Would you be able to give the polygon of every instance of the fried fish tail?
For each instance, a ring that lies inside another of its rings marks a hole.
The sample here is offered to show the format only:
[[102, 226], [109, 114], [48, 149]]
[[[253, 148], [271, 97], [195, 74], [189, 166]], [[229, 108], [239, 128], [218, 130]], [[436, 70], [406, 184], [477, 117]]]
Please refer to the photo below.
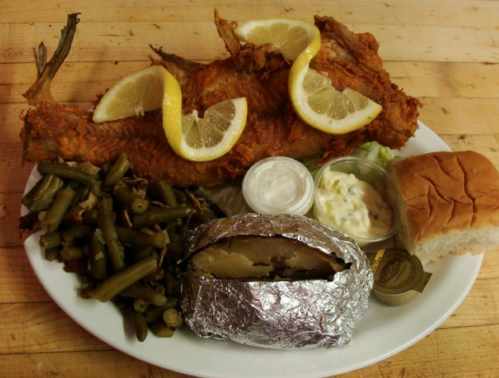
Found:
[[27, 99], [30, 105], [35, 106], [42, 102], [55, 102], [50, 91], [50, 86], [53, 79], [70, 51], [76, 30], [77, 25], [80, 21], [78, 17], [79, 13], [68, 14], [66, 26], [62, 29], [59, 44], [50, 61], [47, 64], [47, 49], [42, 41], [38, 47], [38, 54], [34, 48], [34, 53], [37, 69], [37, 80], [23, 96]]

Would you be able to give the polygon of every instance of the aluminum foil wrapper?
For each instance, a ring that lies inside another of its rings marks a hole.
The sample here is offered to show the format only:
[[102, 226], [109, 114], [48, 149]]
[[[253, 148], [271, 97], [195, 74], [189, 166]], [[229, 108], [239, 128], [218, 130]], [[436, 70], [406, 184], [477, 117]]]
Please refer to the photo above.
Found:
[[308, 218], [286, 215], [269, 216], [251, 213], [213, 221], [194, 230], [189, 237], [185, 261], [195, 252], [222, 239], [242, 235], [273, 237], [279, 236], [295, 240], [328, 254], [333, 254], [351, 264], [350, 268], [335, 274], [332, 281], [323, 279], [288, 281], [244, 281], [208, 278], [184, 272], [181, 279], [182, 290], [181, 309], [186, 322], [197, 335], [206, 338], [229, 339], [242, 344], [275, 349], [292, 349], [322, 347], [327, 348], [344, 346], [351, 340], [355, 322], [363, 316], [368, 308], [368, 298], [373, 285], [373, 278], [368, 261], [364, 253], [351, 238], [339, 231]]

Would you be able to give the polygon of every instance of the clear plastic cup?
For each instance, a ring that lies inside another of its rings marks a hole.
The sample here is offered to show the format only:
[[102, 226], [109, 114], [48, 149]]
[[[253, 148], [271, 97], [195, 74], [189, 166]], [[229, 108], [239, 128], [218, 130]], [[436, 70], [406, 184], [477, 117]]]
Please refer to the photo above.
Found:
[[[357, 242], [359, 246], [364, 246], [385, 240], [393, 236], [397, 231], [400, 224], [400, 220], [398, 212], [394, 205], [395, 191], [393, 183], [387, 171], [371, 161], [366, 159], [355, 157], [340, 157], [332, 160], [326, 163], [319, 171], [315, 180], [315, 200], [313, 210], [313, 214], [316, 220], [333, 227], [339, 229], [352, 237]], [[356, 235], [349, 231], [341, 228], [341, 226], [334, 223], [328, 214], [319, 198], [319, 189], [323, 175], [328, 171], [333, 171], [352, 174], [359, 180], [366, 182], [376, 190], [390, 210], [391, 216], [391, 225], [387, 231], [381, 235], [373, 237], [365, 237], [360, 235]]]
[[242, 189], [243, 195], [248, 205], [256, 212], [262, 214], [283, 214], [304, 215], [311, 209], [314, 199], [314, 185], [312, 176], [306, 167], [299, 162], [293, 159], [285, 157], [271, 157], [262, 160], [252, 166], [246, 174], [243, 180]]

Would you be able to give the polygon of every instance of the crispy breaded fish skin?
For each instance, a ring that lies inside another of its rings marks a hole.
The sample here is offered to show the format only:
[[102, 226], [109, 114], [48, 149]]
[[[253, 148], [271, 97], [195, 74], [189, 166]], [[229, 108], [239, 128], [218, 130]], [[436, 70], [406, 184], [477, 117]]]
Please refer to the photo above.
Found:
[[159, 49], [152, 49], [162, 58], [152, 63], [163, 65], [179, 80], [182, 89], [184, 113], [189, 113], [195, 108], [202, 115], [205, 109], [223, 100], [246, 96], [248, 104], [248, 118], [246, 127], [239, 141], [226, 156], [207, 162], [191, 162], [178, 157], [170, 147], [163, 132], [161, 111], [150, 112], [144, 116], [96, 125], [87, 111], [58, 104], [50, 95], [50, 83], [69, 52], [79, 18], [77, 14], [69, 14], [67, 26], [63, 29], [60, 43], [51, 60], [46, 63], [46, 49], [42, 42], [36, 55], [38, 79], [24, 95], [33, 108], [27, 113], [21, 135], [24, 147], [24, 160], [32, 162], [59, 158], [102, 164], [115, 159], [122, 152], [126, 153], [136, 173], [152, 180], [162, 178], [174, 186], [213, 185], [242, 176], [252, 164], [265, 157], [279, 155], [300, 159], [320, 155], [320, 163], [334, 157], [348, 154], [365, 141], [375, 141], [392, 148], [401, 148], [416, 131], [419, 101], [407, 95], [391, 82], [378, 54], [378, 43], [371, 34], [355, 34], [331, 17], [315, 17], [315, 22], [321, 32], [322, 48], [311, 63], [311, 68], [328, 75], [336, 89], [342, 90], [348, 87], [361, 93], [382, 105], [383, 110], [374, 121], [362, 129], [340, 136], [326, 134], [303, 123], [293, 110], [288, 94], [288, 77], [290, 65], [270, 45], [256, 46], [249, 44], [241, 45], [233, 33], [237, 23], [222, 20], [215, 11], [215, 24], [231, 56], [223, 60], [216, 60], [208, 64], [201, 64], [188, 61]]

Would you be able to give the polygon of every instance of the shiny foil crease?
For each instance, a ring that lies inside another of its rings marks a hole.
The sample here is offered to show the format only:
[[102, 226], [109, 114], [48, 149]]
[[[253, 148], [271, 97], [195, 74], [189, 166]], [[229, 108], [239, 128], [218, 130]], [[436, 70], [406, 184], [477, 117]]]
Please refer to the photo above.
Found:
[[193, 274], [184, 273], [181, 280], [182, 290], [181, 309], [186, 322], [197, 335], [207, 338], [229, 339], [242, 344], [275, 349], [292, 349], [322, 347], [327, 348], [343, 346], [349, 343], [352, 337], [355, 322], [363, 316], [368, 308], [368, 298], [374, 281], [366, 256], [351, 238], [339, 231], [308, 218], [285, 215], [270, 216], [251, 213], [213, 221], [194, 230], [189, 237], [186, 256], [183, 263], [195, 252], [222, 239], [243, 235], [274, 237], [280, 236], [299, 241], [311, 247], [316, 248], [327, 254], [333, 254], [351, 264], [350, 268], [334, 275], [333, 280], [261, 281], [248, 282], [235, 280], [206, 278]]

